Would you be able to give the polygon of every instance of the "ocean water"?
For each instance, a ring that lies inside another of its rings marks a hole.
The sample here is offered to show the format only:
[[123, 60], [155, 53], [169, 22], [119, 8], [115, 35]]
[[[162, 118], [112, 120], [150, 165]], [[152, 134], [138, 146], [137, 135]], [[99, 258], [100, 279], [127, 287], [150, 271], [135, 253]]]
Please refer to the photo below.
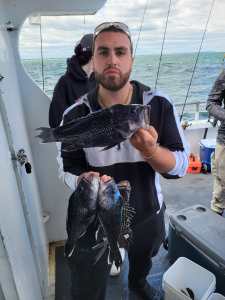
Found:
[[[163, 55], [161, 62], [157, 84], [157, 89], [169, 96], [177, 107], [179, 113], [183, 108], [183, 104], [187, 96], [188, 90], [192, 75], [193, 78], [186, 104], [184, 111], [184, 118], [189, 119], [195, 118], [193, 113], [196, 109], [196, 105], [189, 105], [194, 102], [199, 103], [199, 110], [202, 111], [199, 118], [206, 118], [205, 105], [208, 94], [215, 80], [222, 68], [223, 64], [223, 57], [224, 53], [214, 52], [204, 52], [200, 54], [196, 68], [193, 77], [193, 71], [197, 55], [197, 53], [173, 54]], [[43, 77], [42, 74], [41, 59], [23, 60], [24, 66], [28, 73], [39, 86], [43, 89], [43, 82], [44, 84], [44, 92], [51, 98], [55, 84], [60, 77], [66, 70], [66, 58], [43, 59]], [[136, 56], [134, 62], [133, 70], [130, 78], [137, 80], [155, 89], [155, 86], [159, 63], [159, 55], [145, 55], [143, 56]]]

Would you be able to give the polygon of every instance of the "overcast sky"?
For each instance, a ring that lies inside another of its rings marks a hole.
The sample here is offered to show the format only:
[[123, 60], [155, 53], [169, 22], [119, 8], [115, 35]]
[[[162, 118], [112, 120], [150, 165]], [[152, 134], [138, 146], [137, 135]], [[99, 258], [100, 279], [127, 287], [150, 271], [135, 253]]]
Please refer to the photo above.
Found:
[[[169, 0], [108, 0], [105, 5], [96, 15], [90, 16], [77, 16], [45, 17], [41, 17], [42, 25], [43, 49], [44, 57], [54, 58], [59, 57], [70, 57], [73, 53], [74, 45], [81, 37], [85, 33], [93, 32], [94, 27], [98, 24], [105, 21], [121, 21], [127, 23], [130, 27], [135, 48], [142, 20], [144, 15], [144, 21], [137, 48], [136, 54], [155, 54], [160, 53], [161, 49], [163, 36], [169, 4]], [[172, 4], [168, 24], [166, 38], [164, 48], [164, 53], [171, 53], [194, 52], [198, 51], [206, 24], [212, 2], [212, 0], [172, 0]], [[218, 51], [225, 52], [225, 0], [216, 0], [209, 23], [203, 45], [202, 51]], [[21, 31], [20, 44], [20, 50], [22, 58], [40, 58], [40, 33], [39, 26], [33, 25], [26, 21]], [[144, 13], [146, 6], [147, 8], [145, 16]]]

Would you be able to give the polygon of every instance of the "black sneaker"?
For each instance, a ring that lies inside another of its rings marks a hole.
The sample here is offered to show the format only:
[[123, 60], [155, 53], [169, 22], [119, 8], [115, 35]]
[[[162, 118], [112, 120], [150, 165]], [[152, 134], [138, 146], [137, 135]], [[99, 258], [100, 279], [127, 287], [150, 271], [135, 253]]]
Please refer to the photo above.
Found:
[[[219, 212], [217, 210], [216, 212], [218, 215], [223, 216], [223, 212], [225, 212], [223, 210]], [[215, 212], [215, 211], [214, 210], [214, 212]]]
[[143, 286], [135, 286], [129, 285], [129, 289], [135, 294], [140, 297], [144, 300], [163, 300], [164, 298], [164, 296], [163, 291], [158, 290], [150, 285], [147, 280]]
[[220, 211], [215, 210], [211, 208], [211, 211], [221, 216], [223, 216], [224, 210], [225, 209], [221, 209]]
[[217, 212], [218, 215], [223, 216], [223, 212]]

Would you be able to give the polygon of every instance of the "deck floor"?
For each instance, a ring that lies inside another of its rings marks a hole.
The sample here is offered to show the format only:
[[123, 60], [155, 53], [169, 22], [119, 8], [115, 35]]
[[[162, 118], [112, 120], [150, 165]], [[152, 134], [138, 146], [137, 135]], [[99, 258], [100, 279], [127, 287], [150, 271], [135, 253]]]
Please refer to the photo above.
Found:
[[[187, 207], [198, 204], [210, 207], [210, 202], [212, 191], [212, 178], [211, 174], [188, 174], [183, 178], [176, 180], [167, 180], [162, 178], [161, 183], [165, 201], [167, 208], [165, 218], [167, 230], [168, 228], [168, 215], [174, 212]], [[121, 274], [117, 277], [114, 278], [110, 277], [108, 283], [106, 300], [139, 300], [139, 298], [129, 295], [129, 291], [127, 287], [127, 279], [128, 267], [127, 256], [122, 266]], [[55, 300], [69, 300], [69, 273], [63, 255], [62, 246], [56, 252], [58, 256], [56, 267], [56, 281]], [[153, 267], [148, 277], [149, 282], [156, 287], [161, 287], [162, 276], [169, 266], [169, 262], [167, 258], [167, 251], [161, 246], [159, 253], [153, 260]]]

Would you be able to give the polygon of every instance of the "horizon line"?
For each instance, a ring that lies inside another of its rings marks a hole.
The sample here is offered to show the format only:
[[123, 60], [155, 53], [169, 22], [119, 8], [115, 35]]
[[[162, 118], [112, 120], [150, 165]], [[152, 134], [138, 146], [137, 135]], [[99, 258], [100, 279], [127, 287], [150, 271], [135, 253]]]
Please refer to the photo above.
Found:
[[[163, 54], [163, 56], [172, 55], [181, 55], [190, 54], [194, 54], [198, 53], [198, 51], [194, 51], [192, 52], [175, 52], [167, 53]], [[159, 53], [154, 53], [152, 54], [137, 54], [136, 57], [139, 56], [158, 56], [161, 54]], [[222, 51], [203, 51], [199, 54], [214, 53], [224, 53], [225, 56], [225, 53]], [[63, 57], [49, 57], [47, 56], [43, 58], [46, 59], [67, 59], [68, 57], [69, 56]], [[41, 57], [30, 57], [32, 58], [24, 57], [20, 56], [22, 60], [28, 60], [37, 59], [41, 59]], [[74, 55], [73, 53], [70, 57]]]

